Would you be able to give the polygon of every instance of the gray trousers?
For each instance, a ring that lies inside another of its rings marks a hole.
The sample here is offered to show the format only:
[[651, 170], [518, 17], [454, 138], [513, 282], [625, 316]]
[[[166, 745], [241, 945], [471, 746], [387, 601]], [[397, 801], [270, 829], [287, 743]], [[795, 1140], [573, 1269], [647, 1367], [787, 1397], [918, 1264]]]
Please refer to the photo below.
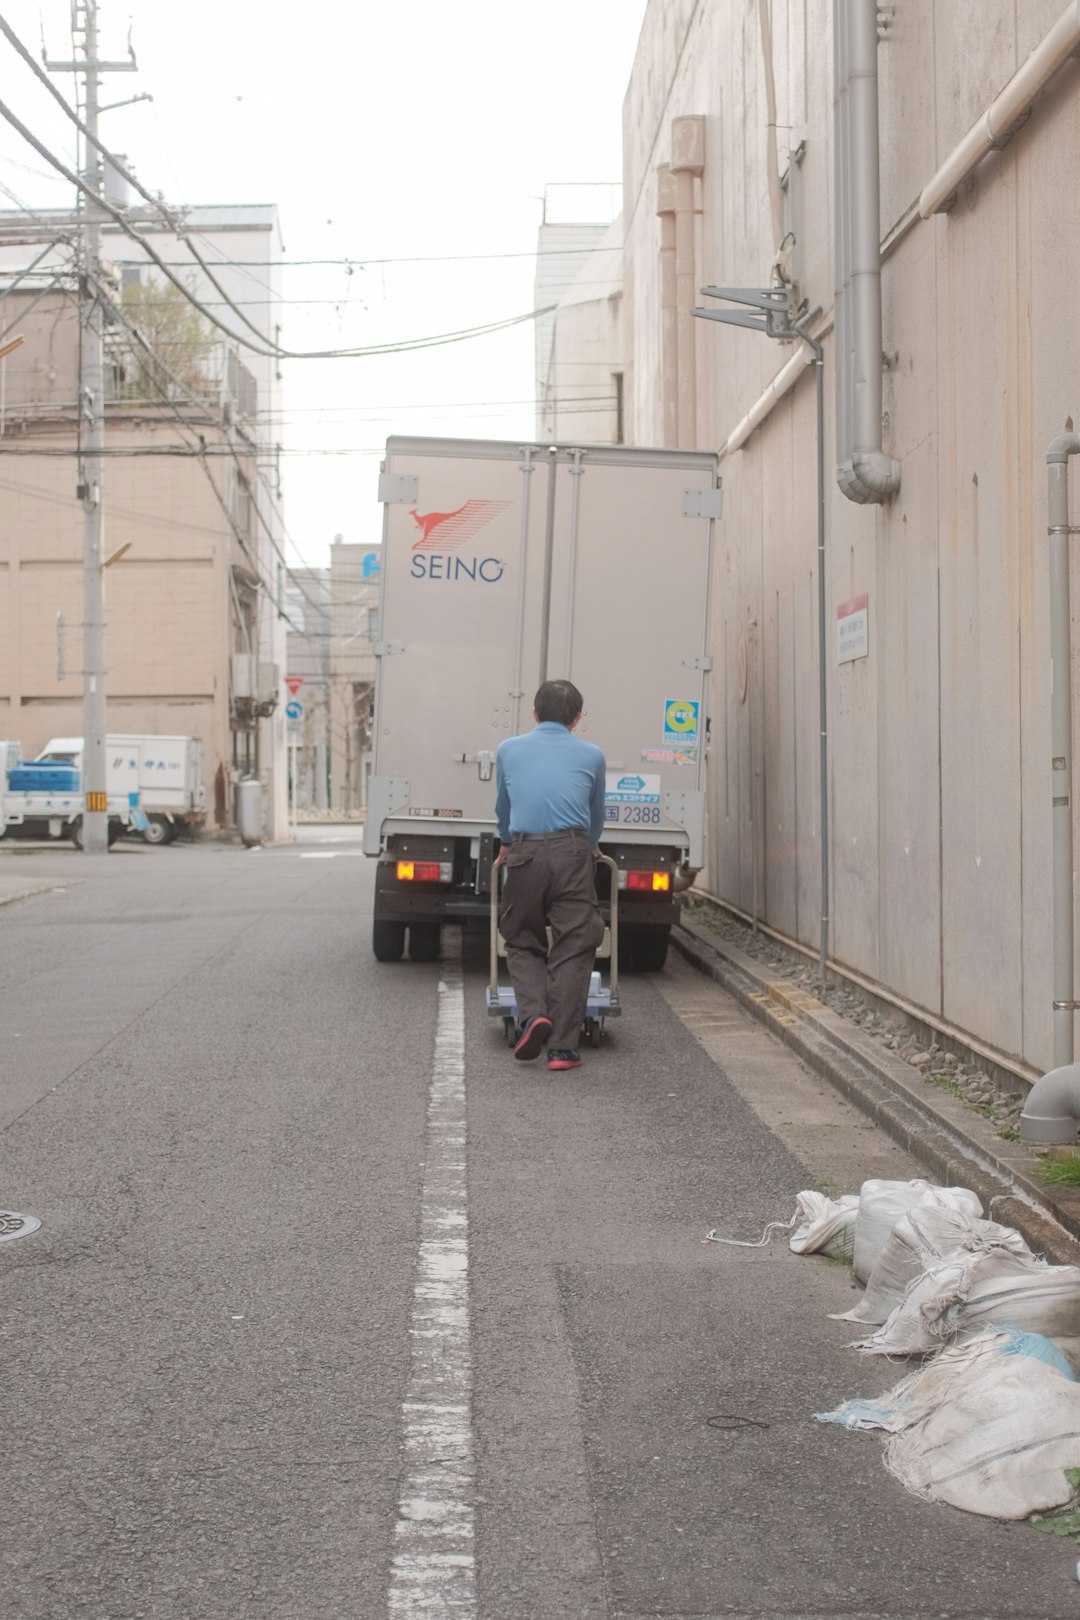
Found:
[[507, 960], [521, 1021], [542, 1014], [553, 1020], [548, 1050], [578, 1048], [596, 949], [603, 937], [604, 927], [596, 896], [595, 863], [587, 831], [573, 829], [551, 834], [516, 836], [506, 856], [507, 878], [500, 905], [500, 929], [507, 946]]

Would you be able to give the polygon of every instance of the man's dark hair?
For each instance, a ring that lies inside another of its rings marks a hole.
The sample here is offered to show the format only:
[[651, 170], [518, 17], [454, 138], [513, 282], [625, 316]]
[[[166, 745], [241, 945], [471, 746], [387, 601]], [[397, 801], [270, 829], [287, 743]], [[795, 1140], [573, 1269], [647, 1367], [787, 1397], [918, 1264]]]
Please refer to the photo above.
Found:
[[539, 687], [534, 700], [534, 708], [539, 722], [556, 722], [568, 727], [581, 715], [584, 705], [583, 694], [568, 680], [548, 680]]

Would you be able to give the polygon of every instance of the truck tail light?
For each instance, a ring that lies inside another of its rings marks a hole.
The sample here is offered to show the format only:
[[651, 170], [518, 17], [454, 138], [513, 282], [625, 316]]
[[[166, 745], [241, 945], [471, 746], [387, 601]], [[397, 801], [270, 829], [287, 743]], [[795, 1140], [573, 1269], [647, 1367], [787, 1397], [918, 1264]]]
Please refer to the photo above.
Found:
[[618, 872], [618, 887], [636, 891], [659, 892], [669, 892], [671, 887], [671, 874], [665, 871], [631, 870]]
[[440, 862], [401, 860], [396, 863], [396, 874], [399, 881], [443, 882], [452, 882], [453, 870], [453, 862]]

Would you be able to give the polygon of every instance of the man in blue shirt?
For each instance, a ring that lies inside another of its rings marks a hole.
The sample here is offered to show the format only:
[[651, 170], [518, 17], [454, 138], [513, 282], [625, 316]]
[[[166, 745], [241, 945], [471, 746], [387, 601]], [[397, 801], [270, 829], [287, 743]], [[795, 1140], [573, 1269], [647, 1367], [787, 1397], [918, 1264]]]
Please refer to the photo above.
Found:
[[506, 864], [508, 874], [498, 914], [521, 1022], [514, 1054], [518, 1059], [534, 1059], [548, 1042], [548, 1069], [561, 1070], [580, 1067], [579, 1041], [596, 949], [605, 931], [595, 892], [595, 860], [604, 823], [606, 761], [601, 749], [572, 735], [583, 711], [583, 695], [567, 680], [544, 681], [535, 696], [533, 732], [505, 740], [496, 751], [498, 831], [502, 847], [492, 870]]

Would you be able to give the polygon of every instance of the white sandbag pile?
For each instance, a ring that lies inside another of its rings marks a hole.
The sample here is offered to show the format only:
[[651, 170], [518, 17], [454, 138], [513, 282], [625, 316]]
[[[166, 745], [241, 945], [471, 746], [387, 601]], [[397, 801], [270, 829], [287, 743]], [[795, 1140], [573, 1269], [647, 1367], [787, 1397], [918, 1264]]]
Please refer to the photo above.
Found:
[[837, 1313], [834, 1319], [881, 1326], [903, 1301], [907, 1289], [922, 1274], [951, 1255], [1000, 1247], [1022, 1254], [1029, 1252], [1026, 1242], [1016, 1230], [986, 1219], [939, 1197], [939, 1189], [930, 1188], [921, 1203], [900, 1217], [893, 1227], [867, 1281], [865, 1292], [854, 1307], [843, 1313]]
[[1080, 1266], [1052, 1266], [1032, 1255], [996, 1245], [975, 1252], [955, 1252], [928, 1268], [910, 1284], [901, 1302], [876, 1332], [856, 1342], [855, 1347], [870, 1354], [898, 1355], [927, 1354], [958, 1337], [967, 1337], [988, 1326], [1011, 1327], [1067, 1342], [1080, 1336]]
[[920, 1179], [905, 1182], [870, 1179], [861, 1184], [855, 1229], [854, 1270], [858, 1282], [867, 1283], [897, 1221], [914, 1209], [924, 1205], [962, 1210], [980, 1218], [983, 1213], [982, 1204], [975, 1193], [963, 1188], [942, 1188]]
[[818, 1419], [854, 1427], [883, 1429], [892, 1434], [885, 1451], [885, 1465], [907, 1489], [926, 1500], [942, 1501], [963, 1510], [1005, 1519], [1020, 1519], [1065, 1503], [1073, 1493], [1064, 1471], [1077, 1465], [1080, 1424], [1080, 1389], [1068, 1364], [1044, 1336], [1008, 1330], [985, 1330], [965, 1343], [942, 1350], [927, 1367], [905, 1379], [877, 1401], [852, 1401]]
[[844, 1195], [834, 1201], [815, 1189], [799, 1192], [796, 1202], [795, 1228], [789, 1239], [789, 1248], [796, 1253], [824, 1253], [832, 1258], [850, 1260], [853, 1254], [855, 1225], [860, 1199], [854, 1195]]

